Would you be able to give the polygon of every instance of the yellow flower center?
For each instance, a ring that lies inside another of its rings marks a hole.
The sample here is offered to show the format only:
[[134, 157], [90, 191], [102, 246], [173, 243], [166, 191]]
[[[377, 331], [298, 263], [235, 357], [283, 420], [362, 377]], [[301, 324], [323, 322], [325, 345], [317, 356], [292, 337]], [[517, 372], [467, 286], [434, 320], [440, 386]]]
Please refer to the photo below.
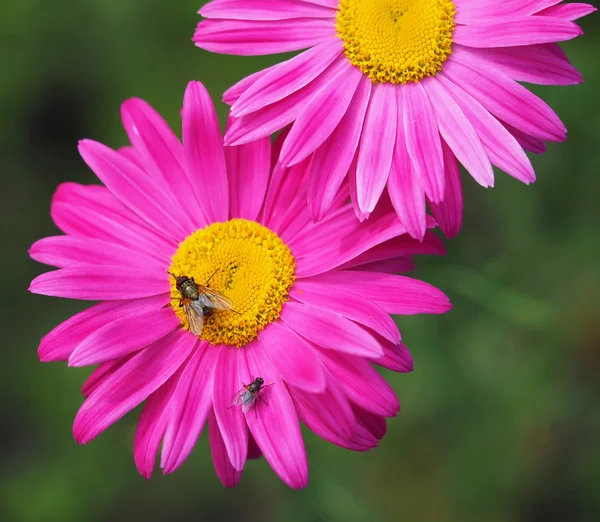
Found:
[[443, 64], [452, 51], [452, 32], [455, 26], [453, 18], [456, 12], [453, 2], [449, 0], [340, 0], [337, 16], [337, 33], [344, 42], [344, 50], [351, 63], [367, 75], [375, 83], [384, 83], [403, 84], [412, 81], [417, 82], [426, 76], [432, 76], [441, 70]]
[[[295, 260], [289, 248], [276, 234], [258, 223], [242, 219], [234, 219], [224, 223], [214, 223], [193, 233], [180, 244], [173, 258], [169, 272], [175, 276], [187, 276], [200, 285], [205, 285], [210, 277], [210, 289], [218, 292], [232, 300], [233, 310], [210, 309], [210, 315], [204, 317], [204, 327], [200, 337], [214, 344], [224, 344], [240, 347], [252, 341], [265, 326], [279, 318], [284, 303], [288, 298], [288, 292], [295, 280]], [[181, 292], [177, 289], [175, 279], [171, 276], [171, 306], [180, 318], [184, 327], [190, 330], [184, 309], [180, 305]]]

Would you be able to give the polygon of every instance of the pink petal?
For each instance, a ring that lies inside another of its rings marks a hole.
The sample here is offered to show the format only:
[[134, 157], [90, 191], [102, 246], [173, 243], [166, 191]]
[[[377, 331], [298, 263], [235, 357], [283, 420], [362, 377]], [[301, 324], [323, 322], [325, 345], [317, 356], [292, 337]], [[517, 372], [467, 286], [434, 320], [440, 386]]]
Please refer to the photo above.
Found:
[[87, 337], [103, 326], [125, 315], [138, 312], [150, 313], [163, 306], [169, 302], [169, 293], [156, 296], [133, 300], [101, 302], [71, 317], [59, 325], [42, 338], [38, 351], [41, 362], [60, 361], [66, 361], [74, 349]]
[[378, 439], [382, 439], [387, 430], [386, 420], [383, 416], [375, 415], [368, 411], [364, 410], [360, 407], [354, 406], [353, 409], [358, 423], [366, 429]]
[[294, 123], [282, 147], [280, 158], [281, 163], [286, 166], [291, 166], [305, 159], [319, 147], [333, 132], [346, 112], [362, 76], [359, 70], [347, 62], [346, 66], [325, 86], [310, 99]]
[[351, 402], [375, 414], [390, 417], [395, 416], [401, 407], [393, 390], [385, 380], [364, 358], [340, 354], [334, 351], [320, 352], [320, 356], [335, 380], [338, 382]]
[[168, 263], [160, 263], [139, 250], [134, 251], [114, 243], [96, 239], [66, 236], [45, 237], [33, 244], [29, 251], [29, 255], [35, 260], [39, 262], [61, 268], [72, 268], [93, 265], [101, 265], [116, 266], [131, 265], [144, 270], [167, 269]]
[[423, 87], [420, 83], [410, 83], [405, 85], [398, 91], [398, 95], [402, 100], [401, 108], [403, 116], [403, 123], [407, 150], [412, 162], [414, 171], [416, 172], [429, 200], [437, 202], [443, 197], [445, 180], [444, 175], [443, 158], [439, 133], [434, 111]]
[[[195, 188], [198, 199], [204, 202], [203, 209], [208, 223], [228, 220], [229, 198], [229, 192], [223, 147], [223, 142], [215, 109], [209, 94], [205, 88], [200, 82], [193, 81], [188, 84], [184, 97], [184, 102], [182, 115], [183, 125], [183, 137], [186, 169]], [[210, 197], [205, 196], [210, 193]]]
[[478, 134], [491, 162], [515, 178], [525, 183], [529, 183], [535, 180], [535, 175], [530, 161], [518, 142], [504, 126], [479, 103], [460, 88], [440, 74], [437, 79], [452, 96], [474, 127]]
[[242, 20], [283, 20], [297, 18], [331, 18], [335, 17], [335, 11], [315, 4], [293, 0], [278, 0], [276, 3], [268, 0], [253, 0], [241, 3], [237, 0], [213, 0], [201, 8], [199, 12], [205, 18], [235, 19]]
[[232, 106], [231, 111], [233, 116], [238, 117], [244, 116], [285, 98], [307, 85], [320, 75], [343, 51], [342, 41], [338, 39], [332, 39], [319, 44], [284, 62], [270, 69], [267, 74], [262, 75], [242, 93]]
[[116, 243], [137, 251], [143, 250], [147, 255], [162, 262], [169, 261], [177, 245], [176, 241], [163, 235], [136, 215], [126, 207], [104, 187], [95, 185], [85, 186], [74, 183], [62, 183], [58, 188], [52, 200], [51, 215], [54, 221], [61, 230], [70, 236], [88, 238]]
[[398, 119], [398, 111], [396, 97], [396, 86], [391, 84], [378, 84], [373, 88], [363, 127], [358, 154], [356, 174], [357, 194], [359, 208], [366, 213], [372, 213], [382, 193], [388, 178], [392, 162]]
[[[284, 381], [308, 392], [317, 393], [324, 391], [326, 383], [324, 369], [319, 359], [314, 352], [311, 346], [307, 343], [291, 329], [278, 322], [273, 322], [260, 332], [258, 339], [268, 359]], [[287, 303], [283, 306], [285, 311], [292, 303]]]
[[170, 307], [148, 311], [144, 311], [125, 315], [99, 328], [80, 343], [69, 357], [69, 366], [78, 367], [102, 363], [114, 359], [120, 358], [151, 344], [166, 336], [180, 325], [180, 319]]
[[416, 268], [413, 259], [404, 257], [406, 258], [396, 258], [377, 261], [356, 266], [354, 270], [358, 271], [379, 272], [394, 274], [412, 271]]
[[239, 21], [235, 20], [204, 20], [199, 23], [192, 39], [198, 47], [215, 53], [245, 56], [276, 54], [309, 48], [335, 36], [335, 21], [315, 18], [304, 19], [280, 20]]
[[134, 460], [139, 473], [147, 479], [150, 479], [154, 468], [159, 447], [163, 437], [171, 414], [170, 403], [174, 392], [179, 381], [181, 372], [181, 367], [168, 381], [149, 396], [144, 405], [136, 430], [134, 442]]
[[248, 115], [236, 119], [227, 132], [225, 138], [225, 145], [237, 145], [258, 139], [269, 135], [283, 128], [296, 119], [305, 107], [307, 102], [342, 69], [347, 67], [347, 61], [345, 56], [341, 55], [330, 64], [325, 71], [305, 86], [279, 101], [259, 109]]
[[588, 15], [597, 10], [597, 8], [591, 5], [583, 3], [570, 3], [551, 6], [537, 13], [539, 15], [559, 18], [565, 20], [573, 21]]
[[142, 100], [134, 98], [125, 102], [120, 109], [124, 126], [129, 138], [142, 162], [143, 168], [172, 198], [180, 208], [187, 210], [186, 214], [192, 221], [195, 228], [206, 226], [207, 222], [203, 212], [196, 209], [202, 209], [205, 199], [196, 197], [193, 187], [185, 171], [184, 153], [182, 145], [179, 140], [159, 114], [148, 104]]
[[414, 362], [412, 356], [404, 344], [400, 343], [396, 344], [386, 342], [382, 343], [384, 354], [380, 357], [371, 359], [371, 362], [388, 369], [397, 372], [405, 373], [406, 372], [412, 372], [414, 368]]
[[[34, 279], [30, 284], [29, 291], [35, 294], [75, 299], [92, 300], [110, 300], [133, 299], [151, 296], [169, 292], [169, 280], [162, 271], [147, 271], [135, 268], [129, 268], [106, 266], [97, 266], [93, 267], [82, 267], [56, 270], [42, 274]], [[139, 284], [131, 284], [132, 280]]]
[[[378, 357], [383, 353], [380, 343], [363, 328], [342, 316], [332, 312], [291, 301], [284, 305], [280, 318], [291, 328], [310, 341], [322, 348], [339, 351], [359, 356]], [[294, 385], [294, 381], [288, 381]], [[323, 379], [323, 388], [325, 383]]]
[[261, 457], [262, 457], [262, 453], [255, 440], [253, 436], [250, 434], [249, 438], [248, 455], [248, 459], [257, 459]]
[[164, 234], [176, 240], [181, 240], [192, 232], [195, 228], [183, 209], [178, 207], [170, 197], [152, 179], [117, 152], [97, 142], [90, 140], [82, 140], [79, 144], [79, 152], [90, 168], [116, 197], [134, 212]]
[[217, 475], [225, 487], [235, 487], [238, 483], [242, 474], [242, 470], [237, 470], [232, 466], [228, 456], [226, 447], [222, 436], [219, 427], [214, 411], [210, 408], [208, 423], [209, 436], [212, 459]]
[[114, 373], [88, 397], [81, 407], [74, 421], [73, 432], [75, 439], [81, 444], [87, 443], [139, 404], [163, 384], [184, 362], [196, 342], [196, 338], [183, 330], [175, 330], [174, 332], [140, 352]]
[[194, 447], [200, 435], [209, 413], [212, 409], [212, 400], [213, 378], [218, 356], [220, 350], [206, 342], [199, 342], [195, 353], [182, 373], [180, 380], [171, 402], [171, 416], [165, 435], [161, 458], [161, 466], [165, 474], [174, 472], [185, 460]]
[[482, 21], [468, 25], [456, 25], [452, 35], [453, 41], [457, 44], [473, 47], [500, 47], [523, 46], [527, 45], [570, 40], [582, 34], [582, 30], [575, 23], [556, 18], [523, 16], [497, 20]]
[[311, 282], [325, 285], [325, 287], [341, 288], [363, 296], [367, 296], [387, 312], [393, 314], [409, 315], [425, 313], [437, 314], [446, 312], [452, 308], [447, 297], [440, 290], [422, 281], [404, 276], [380, 273], [358, 272], [347, 270], [334, 271], [311, 278]]
[[330, 209], [335, 196], [347, 173], [358, 146], [364, 120], [371, 93], [371, 82], [363, 77], [357, 88], [348, 109], [337, 127], [322, 145], [316, 151], [312, 161], [311, 174], [308, 188], [313, 218], [317, 221], [321, 221]]
[[[442, 148], [444, 156], [444, 164], [446, 180], [444, 199], [439, 203], [430, 203], [431, 210], [436, 220], [445, 236], [450, 239], [456, 236], [460, 230], [462, 222], [463, 208], [463, 198], [462, 189], [458, 164], [454, 155], [444, 140], [442, 142]], [[483, 138], [481, 142], [485, 142]]]
[[513, 80], [544, 85], [571, 85], [583, 82], [582, 76], [571, 64], [565, 56], [554, 52], [551, 44], [540, 44], [521, 47], [483, 49], [470, 48], [466, 51], [477, 56], [499, 69]]
[[268, 389], [265, 398], [269, 405], [261, 404], [253, 411], [249, 411], [246, 415], [246, 420], [251, 432], [266, 460], [281, 479], [292, 488], [303, 488], [307, 486], [308, 480], [308, 464], [297, 415], [284, 381], [279, 378], [259, 344], [254, 342], [240, 352], [240, 378], [247, 382], [254, 376], [262, 376], [266, 382], [273, 383]]
[[494, 176], [491, 164], [477, 133], [463, 112], [444, 87], [435, 77], [431, 77], [422, 83], [428, 95], [435, 112], [438, 123], [438, 128], [443, 139], [457, 158], [478, 183], [486, 188], [494, 185]]
[[327, 389], [317, 394], [309, 393], [290, 386], [289, 391], [299, 418], [308, 427], [319, 436], [327, 440], [327, 436], [331, 433], [342, 439], [349, 439], [353, 436], [355, 421], [354, 413], [344, 393], [332, 376], [328, 375]]
[[243, 145], [224, 148], [228, 179], [228, 184], [231, 188], [229, 196], [230, 218], [244, 218], [252, 221], [256, 220], [261, 209], [268, 185], [270, 173], [270, 166], [271, 146], [269, 138], [264, 138]]
[[483, 61], [479, 61], [472, 55], [467, 55], [457, 50], [444, 66], [444, 76], [468, 93], [498, 118], [535, 137], [551, 141], [563, 141], [566, 137], [566, 128], [548, 105], [524, 87], [487, 64]]
[[246, 461], [248, 445], [248, 430], [240, 407], [232, 407], [232, 402], [242, 387], [244, 382], [248, 384], [252, 381], [244, 381], [243, 376], [238, 374], [238, 354], [242, 357], [241, 353], [249, 348], [247, 347], [242, 350], [228, 346], [220, 346], [215, 369], [213, 388], [213, 401], [215, 414], [224, 443], [231, 463], [235, 469], [242, 470]]
[[[290, 291], [290, 295], [297, 300], [309, 305], [311, 309], [316, 308], [326, 311], [333, 312], [372, 329], [392, 342], [400, 342], [400, 334], [396, 325], [389, 315], [379, 306], [371, 303], [366, 308], [358, 294], [350, 292], [343, 288], [326, 288], [320, 284], [313, 284], [310, 279], [304, 279], [296, 282]], [[284, 312], [286, 311], [291, 302], [284, 305]], [[337, 343], [333, 338], [332, 342]]]
[[258, 71], [245, 77], [225, 91], [222, 98], [223, 102], [229, 105], [233, 105], [241, 96], [248, 89], [261, 78], [275, 69], [281, 66], [283, 64], [278, 63], [270, 67]]
[[517, 141], [520, 146], [525, 150], [532, 152], [536, 154], [543, 154], [546, 150], [546, 145], [543, 140], [535, 138], [505, 122], [501, 122], [502, 124]]
[[82, 395], [87, 398], [90, 394], [117, 370], [121, 367], [133, 357], [136, 353], [133, 353], [127, 356], [100, 364], [90, 375], [81, 388]]
[[393, 205], [401, 221], [405, 226], [408, 233], [414, 238], [421, 240], [425, 237], [426, 226], [425, 192], [420, 182], [417, 174], [412, 165], [410, 157], [406, 148], [406, 138], [403, 125], [399, 125], [397, 131], [394, 159], [387, 185], [388, 192]]

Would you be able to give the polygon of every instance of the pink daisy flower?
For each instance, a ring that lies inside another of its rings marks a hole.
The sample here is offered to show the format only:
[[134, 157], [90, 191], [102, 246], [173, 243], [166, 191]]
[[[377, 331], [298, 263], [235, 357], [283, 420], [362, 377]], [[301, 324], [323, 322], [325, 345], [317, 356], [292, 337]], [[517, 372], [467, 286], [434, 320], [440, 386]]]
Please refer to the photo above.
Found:
[[410, 372], [414, 363], [390, 314], [444, 313], [451, 307], [444, 293], [423, 282], [393, 273], [412, 268], [411, 254], [444, 253], [439, 240], [428, 231], [422, 244], [410, 238], [388, 202], [382, 202], [366, 224], [356, 220], [344, 186], [336, 195], [328, 218], [313, 224], [306, 201], [308, 161], [288, 169], [274, 163], [280, 143], [272, 148], [268, 137], [242, 146], [224, 148], [213, 103], [201, 83], [190, 82], [183, 101], [183, 145], [154, 110], [139, 98], [127, 101], [122, 108], [122, 121], [133, 146], [115, 151], [91, 139], [80, 142], [79, 153], [105, 186], [62, 183], [52, 200], [51, 217], [66, 235], [41, 239], [30, 248], [31, 258], [60, 269], [42, 274], [30, 284], [31, 293], [101, 302], [65, 321], [43, 338], [38, 351], [41, 361], [68, 361], [70, 366], [98, 365], [82, 388], [86, 398], [75, 419], [73, 432], [78, 443], [87, 443], [145, 400], [134, 441], [134, 457], [139, 472], [149, 479], [162, 441], [161, 466], [165, 474], [174, 471], [187, 458], [207, 421], [213, 461], [218, 476], [227, 487], [237, 484], [247, 459], [263, 455], [283, 481], [294, 488], [307, 485], [308, 471], [300, 421], [328, 442], [359, 452], [374, 447], [386, 431], [386, 418], [397, 414], [400, 405], [392, 389], [374, 368], [374, 364], [399, 372]]
[[199, 11], [207, 19], [200, 22], [193, 39], [197, 46], [218, 53], [260, 55], [309, 49], [291, 59], [247, 77], [226, 92], [224, 98], [237, 120], [225, 135], [225, 143], [235, 145], [258, 139], [293, 123], [281, 150], [280, 161], [288, 167], [313, 157], [308, 189], [309, 206], [314, 219], [321, 220], [331, 208], [338, 189], [349, 173], [350, 192], [360, 220], [372, 213], [386, 186], [394, 208], [413, 237], [423, 238], [427, 226], [426, 201], [445, 234], [452, 238], [461, 226], [463, 201], [457, 159], [482, 187], [494, 186], [493, 164], [524, 183], [535, 181], [534, 170], [524, 150], [543, 153], [546, 141], [565, 141], [566, 128], [549, 106], [517, 82], [563, 86], [582, 82], [581, 76], [555, 42], [569, 40], [583, 33], [573, 21], [594, 11], [596, 7], [581, 3], [563, 4], [558, 0], [212, 0]]

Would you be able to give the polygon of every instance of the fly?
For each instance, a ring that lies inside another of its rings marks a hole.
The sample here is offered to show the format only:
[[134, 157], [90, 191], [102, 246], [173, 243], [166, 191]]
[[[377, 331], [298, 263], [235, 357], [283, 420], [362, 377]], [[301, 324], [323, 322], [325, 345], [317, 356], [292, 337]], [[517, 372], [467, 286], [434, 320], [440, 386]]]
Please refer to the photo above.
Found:
[[272, 385], [273, 383], [264, 386], [264, 379], [260, 377], [256, 377], [250, 384], [243, 384], [243, 386], [236, 394], [232, 402], [231, 407], [237, 406], [241, 405], [243, 413], [247, 413], [251, 409], [256, 406], [258, 400], [262, 401], [268, 405], [268, 404], [260, 395], [261, 390]]

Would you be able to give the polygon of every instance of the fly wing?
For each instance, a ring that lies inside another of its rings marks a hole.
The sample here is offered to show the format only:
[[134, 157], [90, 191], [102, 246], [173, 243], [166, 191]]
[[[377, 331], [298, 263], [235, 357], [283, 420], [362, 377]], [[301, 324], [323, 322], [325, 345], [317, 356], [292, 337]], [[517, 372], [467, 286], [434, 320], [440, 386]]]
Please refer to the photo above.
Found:
[[243, 413], [247, 413], [254, 405], [257, 399], [257, 395], [256, 393], [246, 392], [243, 397], [242, 404], [242, 411]]
[[236, 406], [243, 404], [245, 395], [249, 392], [247, 392], [247, 388], [248, 387], [244, 386], [237, 392], [236, 393], [232, 400], [231, 407]]
[[204, 306], [212, 308], [225, 310], [229, 310], [233, 308], [233, 304], [231, 300], [226, 296], [218, 292], [207, 287], [199, 287], [199, 296], [197, 300], [199, 302]]
[[202, 306], [198, 304], [193, 300], [190, 304], [184, 304], [184, 309], [190, 330], [194, 335], [199, 336], [201, 335], [203, 328], [203, 319], [204, 315], [203, 313]]

